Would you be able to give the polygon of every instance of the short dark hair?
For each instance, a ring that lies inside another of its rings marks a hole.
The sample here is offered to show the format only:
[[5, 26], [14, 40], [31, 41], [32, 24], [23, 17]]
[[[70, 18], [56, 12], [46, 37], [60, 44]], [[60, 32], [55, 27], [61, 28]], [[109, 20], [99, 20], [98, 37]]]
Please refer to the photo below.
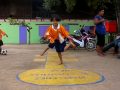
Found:
[[99, 8], [96, 9], [96, 14], [97, 14], [101, 11], [106, 9], [103, 7]]
[[61, 20], [60, 16], [59, 16], [55, 14], [51, 15], [51, 17], [50, 21], [53, 21], [55, 19], [57, 21], [61, 21]]
[[99, 12], [105, 9], [103, 8], [99, 8], [98, 11]]

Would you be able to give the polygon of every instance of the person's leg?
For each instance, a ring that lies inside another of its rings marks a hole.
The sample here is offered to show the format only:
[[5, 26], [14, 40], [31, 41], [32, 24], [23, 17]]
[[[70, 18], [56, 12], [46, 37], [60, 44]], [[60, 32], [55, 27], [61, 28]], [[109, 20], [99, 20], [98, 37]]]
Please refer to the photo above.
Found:
[[49, 43], [48, 47], [45, 49], [41, 55], [42, 57], [45, 53], [45, 51], [46, 53], [49, 48], [52, 48], [56, 45], [53, 43]]
[[119, 55], [120, 49], [120, 42], [118, 42], [118, 56], [117, 56], [119, 60], [120, 58], [120, 53]]
[[68, 50], [68, 48], [72, 45], [68, 44], [67, 44], [64, 49], [64, 51]]
[[76, 45], [71, 41], [70, 40], [70, 45], [74, 48], [76, 48]]
[[119, 50], [119, 46], [120, 40], [118, 39], [116, 40], [115, 40], [114, 53], [114, 54], [118, 54]]
[[101, 46], [97, 46], [98, 51], [97, 52], [98, 55], [100, 56], [104, 56], [105, 55], [102, 50], [104, 48]]
[[114, 46], [114, 54], [118, 54], [119, 50], [119, 47], [118, 46]]
[[101, 46], [101, 54], [104, 55], [106, 54], [103, 52], [103, 47], [105, 46]]
[[41, 55], [42, 57], [45, 53], [45, 51], [46, 53], [49, 48], [48, 46], [43, 52]]
[[103, 35], [98, 35], [98, 36], [97, 49], [96, 50], [98, 54], [98, 55], [103, 56], [104, 55], [103, 48], [105, 44], [105, 36]]
[[60, 43], [59, 40], [55, 40], [55, 47], [57, 54], [58, 52], [58, 56], [60, 60], [60, 61], [59, 65], [63, 64], [62, 52], [64, 52], [64, 49], [66, 45], [66, 42]]
[[1, 54], [3, 42], [4, 41], [0, 40], [0, 54]]
[[95, 34], [97, 35], [97, 42], [96, 51], [98, 55], [102, 52], [99, 50], [101, 50], [100, 47], [100, 35], [99, 34]]
[[115, 46], [115, 41], [114, 41], [110, 43], [104, 47], [103, 46], [103, 50], [102, 50], [104, 53], [110, 49], [111, 48]]
[[1, 55], [2, 48], [0, 45], [0, 53]]
[[98, 55], [101, 53], [101, 49], [99, 45], [96, 46], [96, 51]]
[[75, 50], [76, 46], [72, 41], [69, 41], [69, 44], [65, 46], [64, 51], [66, 51], [71, 45], [73, 49], [74, 48]]
[[62, 53], [61, 52], [57, 52], [59, 57], [60, 61], [59, 65], [63, 64]]
[[105, 55], [103, 51], [103, 48], [105, 44], [105, 35], [101, 35], [101, 48], [100, 46], [101, 50], [100, 50], [102, 55]]

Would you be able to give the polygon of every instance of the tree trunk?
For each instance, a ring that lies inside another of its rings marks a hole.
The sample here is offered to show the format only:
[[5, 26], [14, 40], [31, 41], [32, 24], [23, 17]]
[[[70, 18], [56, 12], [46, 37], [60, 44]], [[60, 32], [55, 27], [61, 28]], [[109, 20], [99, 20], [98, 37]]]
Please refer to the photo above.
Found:
[[116, 0], [116, 6], [115, 4], [116, 8], [116, 13], [117, 19], [118, 29], [118, 33], [120, 33], [120, 0]]

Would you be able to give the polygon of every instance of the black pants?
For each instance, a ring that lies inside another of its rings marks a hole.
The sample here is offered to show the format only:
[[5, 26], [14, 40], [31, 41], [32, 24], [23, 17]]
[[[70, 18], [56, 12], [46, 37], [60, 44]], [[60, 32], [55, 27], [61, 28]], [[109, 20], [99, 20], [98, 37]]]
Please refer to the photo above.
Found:
[[110, 43], [103, 48], [103, 52], [105, 52], [109, 50], [110, 48], [115, 47], [115, 42], [114, 41]]
[[105, 35], [103, 35], [96, 33], [97, 37], [97, 45], [101, 47], [104, 47], [105, 43]]
[[114, 52], [118, 53], [118, 49], [119, 49], [118, 43], [120, 42], [120, 39], [116, 39], [118, 40], [113, 41], [107, 45], [103, 48], [103, 52], [105, 52], [109, 50], [110, 48], [114, 47]]

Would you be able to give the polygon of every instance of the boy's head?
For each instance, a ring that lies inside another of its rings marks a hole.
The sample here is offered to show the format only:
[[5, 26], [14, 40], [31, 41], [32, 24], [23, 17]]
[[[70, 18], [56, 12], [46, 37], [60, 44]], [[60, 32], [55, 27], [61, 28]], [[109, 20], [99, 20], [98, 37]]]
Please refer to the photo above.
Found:
[[97, 12], [98, 12], [98, 15], [103, 16], [104, 16], [104, 8], [99, 8]]
[[57, 15], [52, 15], [51, 19], [50, 19], [52, 23], [53, 21], [53, 25], [58, 25], [58, 22], [62, 21], [61, 20], [59, 16]]

